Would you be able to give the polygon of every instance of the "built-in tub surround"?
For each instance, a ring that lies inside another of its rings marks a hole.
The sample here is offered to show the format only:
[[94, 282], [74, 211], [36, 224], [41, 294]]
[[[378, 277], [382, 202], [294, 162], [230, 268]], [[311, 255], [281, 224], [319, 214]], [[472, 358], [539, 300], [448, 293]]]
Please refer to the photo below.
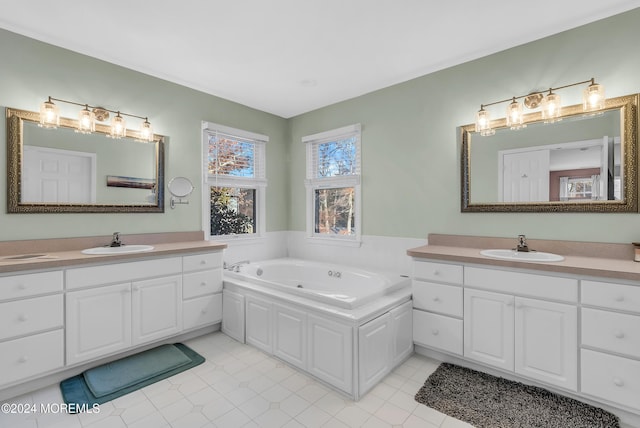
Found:
[[228, 278], [237, 278], [250, 281], [264, 286], [343, 308], [352, 309], [400, 289], [409, 287], [410, 279], [406, 276], [390, 273], [381, 273], [346, 266], [295, 259], [279, 259], [239, 265], [237, 271], [227, 269], [225, 273]]
[[528, 239], [529, 248], [563, 255], [565, 260], [554, 262], [520, 262], [484, 257], [480, 250], [492, 248], [508, 248], [515, 243], [515, 238], [492, 238], [433, 234], [428, 237], [429, 244], [406, 251], [413, 259], [413, 338], [418, 353], [527, 383], [537, 384], [553, 391], [605, 408], [617, 415], [626, 426], [640, 427], [640, 338], [637, 333], [640, 322], [640, 263], [633, 262], [633, 246], [629, 244], [608, 244]]
[[248, 343], [291, 364], [355, 399], [360, 397], [413, 352], [411, 306], [411, 291], [409, 279], [398, 275], [389, 276], [376, 272], [335, 264], [286, 259], [280, 259], [239, 266], [239, 272], [224, 271], [222, 331], [239, 341]]

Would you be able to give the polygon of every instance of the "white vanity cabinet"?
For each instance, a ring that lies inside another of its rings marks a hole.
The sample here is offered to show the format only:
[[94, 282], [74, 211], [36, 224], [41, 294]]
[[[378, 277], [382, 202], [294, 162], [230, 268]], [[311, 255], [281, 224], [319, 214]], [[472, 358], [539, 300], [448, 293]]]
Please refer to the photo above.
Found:
[[[68, 291], [66, 295], [66, 344], [67, 364], [73, 364], [107, 355], [140, 344], [176, 334], [182, 330], [182, 277], [182, 261], [180, 257], [167, 258], [69, 269], [66, 273]], [[100, 283], [113, 278], [127, 282], [111, 283]]]
[[12, 275], [0, 276], [0, 387], [60, 368], [64, 365], [64, 357], [63, 276], [62, 271], [53, 271]]
[[412, 284], [413, 298], [413, 340], [417, 344], [461, 356], [463, 352], [463, 287], [463, 267], [459, 265], [415, 260], [413, 265], [414, 269]]
[[472, 267], [465, 267], [464, 314], [464, 357], [471, 359], [573, 391], [577, 391], [577, 307], [578, 283], [576, 279]]
[[214, 252], [183, 256], [183, 264], [182, 311], [183, 317], [182, 321], [184, 330], [188, 330], [213, 324], [221, 321], [223, 313], [222, 308], [222, 291], [223, 287], [222, 274], [222, 252]]
[[582, 306], [581, 316], [582, 324], [581, 347], [581, 392], [615, 404], [624, 406], [636, 412], [640, 411], [640, 286], [605, 282], [583, 280], [581, 298]]
[[413, 295], [414, 341], [417, 345], [513, 373], [573, 391], [577, 391], [578, 377], [577, 337], [578, 331], [578, 280], [570, 278], [439, 262], [414, 259]]
[[131, 288], [130, 283], [123, 283], [66, 293], [66, 344], [67, 364], [73, 364], [123, 350], [131, 346]]
[[172, 276], [132, 282], [132, 344], [137, 345], [167, 337], [181, 332], [183, 323], [182, 312], [183, 306], [179, 304], [182, 292], [182, 278], [180, 274]]

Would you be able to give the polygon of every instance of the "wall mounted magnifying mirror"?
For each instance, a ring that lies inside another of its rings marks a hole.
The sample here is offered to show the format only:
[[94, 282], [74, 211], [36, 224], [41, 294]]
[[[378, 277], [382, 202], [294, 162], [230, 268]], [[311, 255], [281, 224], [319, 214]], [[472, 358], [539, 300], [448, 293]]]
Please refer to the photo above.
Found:
[[94, 132], [90, 134], [76, 133], [78, 121], [61, 117], [58, 129], [48, 129], [39, 126], [40, 113], [6, 108], [7, 136], [7, 204], [9, 213], [103, 213], [164, 212], [164, 136], [154, 134], [153, 142], [139, 142], [138, 131], [126, 130], [129, 137], [116, 140], [105, 137], [110, 131], [108, 126], [97, 124]]
[[183, 200], [192, 193], [194, 189], [192, 182], [186, 177], [174, 177], [169, 181], [168, 188], [171, 195], [170, 206], [173, 210], [177, 204], [188, 204], [189, 200]]
[[481, 136], [474, 124], [461, 127], [462, 150], [461, 163], [461, 212], [638, 212], [637, 130], [638, 94], [607, 99], [604, 109], [595, 114], [584, 114], [583, 105], [563, 107], [561, 117], [553, 123], [545, 123], [540, 112], [524, 115], [524, 128], [512, 131], [504, 119], [493, 121], [494, 136]]

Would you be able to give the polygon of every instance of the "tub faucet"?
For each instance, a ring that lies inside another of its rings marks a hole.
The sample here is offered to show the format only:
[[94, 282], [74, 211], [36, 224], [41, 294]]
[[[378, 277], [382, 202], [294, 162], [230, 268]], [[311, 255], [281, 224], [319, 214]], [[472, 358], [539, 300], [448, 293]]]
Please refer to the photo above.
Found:
[[518, 236], [518, 242], [517, 247], [514, 249], [519, 252], [528, 252], [530, 251], [526, 241], [526, 236], [522, 234]]
[[223, 262], [223, 268], [230, 271], [235, 272], [239, 272], [240, 270], [240, 266], [244, 264], [248, 264], [251, 262], [248, 260], [244, 260], [232, 264], [228, 264], [225, 262]]
[[119, 247], [123, 245], [123, 244], [120, 239], [120, 232], [114, 232], [112, 238], [112, 240], [109, 246], [112, 247]]

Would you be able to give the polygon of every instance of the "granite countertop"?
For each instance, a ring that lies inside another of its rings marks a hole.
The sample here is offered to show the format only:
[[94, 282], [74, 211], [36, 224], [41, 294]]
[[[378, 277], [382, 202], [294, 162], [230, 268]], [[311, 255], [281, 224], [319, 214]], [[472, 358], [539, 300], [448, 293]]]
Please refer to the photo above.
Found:
[[74, 249], [62, 251], [46, 251], [44, 246], [42, 251], [37, 249], [33, 251], [16, 253], [15, 255], [29, 254], [45, 254], [41, 257], [21, 260], [11, 259], [14, 255], [0, 255], [0, 274], [32, 270], [59, 268], [64, 268], [81, 265], [107, 263], [126, 261], [133, 261], [157, 257], [168, 257], [174, 255], [221, 250], [228, 246], [224, 243], [201, 240], [161, 243], [152, 242], [154, 249], [146, 252], [105, 255], [88, 255], [81, 253], [81, 249]]
[[[482, 265], [533, 270], [544, 272], [601, 277], [607, 279], [621, 279], [635, 281], [640, 281], [640, 263], [633, 261], [633, 247], [625, 244], [590, 243], [563, 241], [540, 241], [528, 240], [529, 246], [540, 251], [553, 252], [566, 258], [561, 262], [524, 262], [496, 259], [481, 255], [479, 250], [487, 248], [510, 248], [507, 243], [513, 244], [512, 240], [496, 239], [471, 237], [468, 241], [461, 237], [450, 235], [430, 235], [428, 245], [407, 250], [407, 254], [411, 257], [445, 261], [478, 264]], [[604, 254], [613, 258], [600, 257]], [[446, 239], [451, 236], [455, 239]]]

